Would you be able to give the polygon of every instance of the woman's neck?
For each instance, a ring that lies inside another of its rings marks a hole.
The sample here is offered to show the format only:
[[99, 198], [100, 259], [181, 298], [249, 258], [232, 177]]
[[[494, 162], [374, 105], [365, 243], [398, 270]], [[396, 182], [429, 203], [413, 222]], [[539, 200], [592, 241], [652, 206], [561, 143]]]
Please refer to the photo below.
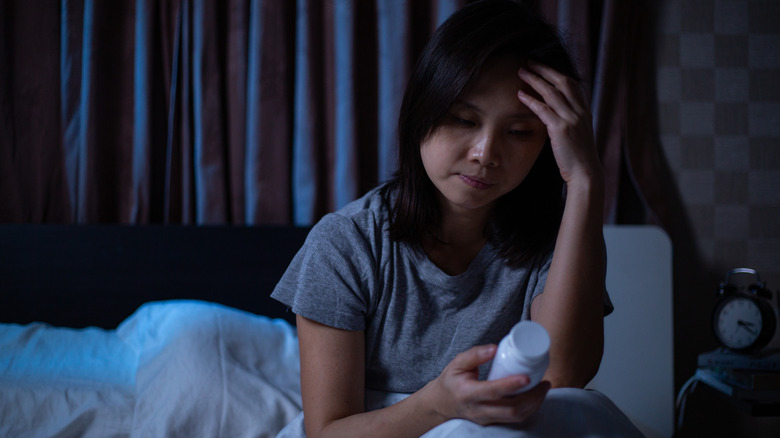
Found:
[[450, 275], [457, 275], [465, 272], [472, 261], [481, 250], [487, 240], [485, 231], [489, 217], [489, 210], [455, 212], [443, 209], [439, 226], [428, 234], [424, 239], [423, 248], [430, 260], [446, 273]]
[[440, 241], [448, 244], [457, 245], [470, 245], [476, 242], [485, 242], [485, 230], [492, 211], [492, 205], [477, 209], [469, 209], [454, 207], [445, 202], [440, 202], [440, 221], [437, 228], [433, 232], [434, 236]]

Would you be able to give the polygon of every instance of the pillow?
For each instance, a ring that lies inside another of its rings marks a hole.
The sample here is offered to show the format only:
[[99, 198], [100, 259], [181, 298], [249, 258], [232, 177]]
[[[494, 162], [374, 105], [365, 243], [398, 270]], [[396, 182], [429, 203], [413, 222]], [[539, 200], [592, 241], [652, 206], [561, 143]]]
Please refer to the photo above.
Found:
[[136, 401], [132, 436], [187, 437], [209, 436], [254, 437], [272, 437], [301, 411], [298, 346], [294, 328], [284, 320], [274, 320], [216, 304], [196, 301], [149, 302], [118, 327], [119, 337], [140, 356], [136, 377]]

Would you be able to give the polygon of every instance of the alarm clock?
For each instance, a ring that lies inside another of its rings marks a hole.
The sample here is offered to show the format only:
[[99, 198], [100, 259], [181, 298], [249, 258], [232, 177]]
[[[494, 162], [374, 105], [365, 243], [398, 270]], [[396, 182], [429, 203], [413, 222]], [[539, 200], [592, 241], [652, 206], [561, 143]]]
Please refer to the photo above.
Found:
[[[738, 268], [729, 270], [724, 281], [720, 283], [718, 289], [719, 301], [715, 307], [712, 319], [714, 334], [719, 343], [728, 349], [739, 352], [754, 353], [780, 342], [780, 336], [777, 336], [778, 308], [775, 295], [767, 289], [761, 281], [757, 271], [749, 268]], [[733, 284], [730, 278], [736, 274], [747, 274], [755, 276], [755, 282], [746, 287]]]

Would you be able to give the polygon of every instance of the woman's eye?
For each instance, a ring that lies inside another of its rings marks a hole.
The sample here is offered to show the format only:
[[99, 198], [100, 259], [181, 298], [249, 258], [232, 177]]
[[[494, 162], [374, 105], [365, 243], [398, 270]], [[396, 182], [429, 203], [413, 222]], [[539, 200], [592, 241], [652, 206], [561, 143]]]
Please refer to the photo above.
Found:
[[453, 118], [456, 123], [464, 126], [471, 127], [477, 125], [473, 121], [466, 119], [454, 116]]
[[521, 138], [525, 138], [530, 137], [533, 135], [534, 131], [532, 130], [512, 130], [508, 132], [513, 136]]

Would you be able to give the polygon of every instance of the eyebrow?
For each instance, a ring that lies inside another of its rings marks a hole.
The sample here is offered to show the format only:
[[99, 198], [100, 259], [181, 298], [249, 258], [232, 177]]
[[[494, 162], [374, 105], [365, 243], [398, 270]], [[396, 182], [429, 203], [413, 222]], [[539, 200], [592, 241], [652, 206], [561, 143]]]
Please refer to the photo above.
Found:
[[[462, 106], [480, 113], [484, 112], [479, 108], [479, 107], [469, 102], [465, 101], [461, 99], [457, 99], [452, 106], [454, 107], [458, 106]], [[536, 119], [539, 117], [529, 109], [529, 112], [519, 113], [514, 113], [510, 117], [522, 120]]]

